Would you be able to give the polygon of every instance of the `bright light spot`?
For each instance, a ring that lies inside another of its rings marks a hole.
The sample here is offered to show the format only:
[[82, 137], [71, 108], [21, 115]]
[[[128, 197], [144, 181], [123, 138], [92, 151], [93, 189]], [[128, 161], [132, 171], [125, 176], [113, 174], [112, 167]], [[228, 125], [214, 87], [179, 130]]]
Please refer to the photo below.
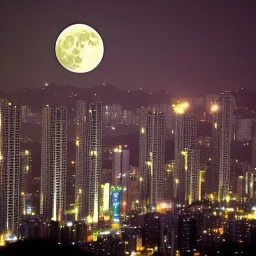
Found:
[[5, 240], [8, 241], [17, 241], [17, 236], [13, 235], [7, 235]]
[[172, 105], [173, 109], [176, 114], [184, 114], [185, 112], [185, 110], [187, 110], [189, 106], [189, 103], [187, 102], [182, 102], [184, 103], [180, 103], [174, 104]]
[[219, 106], [216, 104], [215, 104], [211, 106], [211, 112], [217, 112], [219, 110]]
[[187, 102], [185, 102], [181, 104], [182, 107], [186, 109], [189, 107], [189, 103]]
[[74, 224], [70, 221], [68, 222], [67, 223], [67, 227], [70, 227]]

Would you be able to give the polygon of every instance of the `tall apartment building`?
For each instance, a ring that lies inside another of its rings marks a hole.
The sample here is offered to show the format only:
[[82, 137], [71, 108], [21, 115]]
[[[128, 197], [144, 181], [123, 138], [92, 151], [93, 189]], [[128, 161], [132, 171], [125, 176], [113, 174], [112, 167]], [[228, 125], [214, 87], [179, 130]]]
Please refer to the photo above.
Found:
[[140, 129], [139, 146], [139, 172], [138, 174], [140, 182], [139, 184], [140, 190], [140, 198], [139, 198], [141, 209], [142, 211], [146, 211], [147, 192], [147, 188], [144, 184], [148, 183], [145, 179], [147, 178], [146, 160], [147, 139], [147, 135], [146, 131], [147, 121], [148, 110], [147, 109], [142, 107], [139, 112], [139, 125]]
[[25, 123], [27, 122], [27, 118], [31, 113], [31, 107], [23, 105], [22, 107], [21, 105], [21, 121]]
[[165, 118], [163, 113], [159, 112], [153, 110], [146, 113], [146, 123], [144, 118], [141, 124], [140, 141], [140, 172], [141, 180], [140, 178], [141, 188], [141, 196], [143, 211], [154, 211], [159, 203], [164, 199], [165, 166]]
[[185, 163], [184, 156], [182, 152], [188, 149], [194, 149], [196, 146], [196, 117], [194, 113], [186, 113], [187, 106], [180, 103], [176, 104], [178, 105], [173, 105], [176, 115], [175, 126], [175, 141], [174, 162], [175, 162], [173, 179], [174, 183], [173, 188], [173, 194], [174, 200], [178, 203], [182, 204], [186, 202], [186, 189], [187, 177], [185, 167]]
[[128, 209], [126, 208], [131, 206], [128, 203], [128, 197], [127, 199], [128, 194], [127, 193], [129, 176], [130, 172], [129, 154], [129, 150], [124, 146], [123, 148], [120, 144], [119, 147], [115, 148], [113, 152], [112, 153], [112, 181], [111, 185], [114, 186], [120, 186], [122, 189], [121, 198], [122, 204], [124, 207], [122, 208]]
[[1, 242], [5, 239], [6, 235], [18, 235], [19, 224], [20, 214], [19, 194], [20, 188], [20, 134], [21, 112], [19, 107], [5, 99], [1, 99], [0, 102], [0, 182], [0, 228]]
[[[218, 109], [216, 110], [215, 119], [213, 125], [213, 129], [215, 130], [213, 134], [213, 141], [217, 141], [215, 147], [213, 148], [214, 152], [214, 162], [217, 168], [213, 170], [213, 182], [216, 182], [218, 185], [218, 200], [220, 201], [225, 200], [226, 196], [230, 193], [230, 169], [231, 147], [231, 143], [233, 131], [234, 117], [233, 113], [235, 106], [235, 100], [233, 95], [227, 94], [221, 94], [218, 100]], [[213, 186], [216, 187], [216, 185]]]
[[20, 153], [21, 157], [20, 164], [21, 173], [20, 174], [21, 176], [20, 181], [21, 179], [20, 190], [20, 201], [21, 211], [21, 215], [31, 214], [32, 212], [32, 195], [29, 190], [29, 183], [31, 179], [31, 163], [32, 159], [31, 158], [31, 154], [29, 150], [25, 150]]
[[236, 127], [235, 140], [241, 142], [248, 142], [252, 140], [254, 131], [255, 121], [254, 119], [250, 119], [248, 118], [244, 119], [240, 118], [236, 120]]
[[42, 110], [42, 130], [41, 153], [41, 182], [40, 205], [40, 214], [44, 217], [56, 221], [62, 222], [64, 219], [66, 207], [66, 185], [67, 163], [67, 110], [65, 106], [53, 106], [45, 105]]
[[[76, 150], [77, 158], [76, 156], [77, 163], [75, 187], [76, 193], [76, 205], [79, 219], [86, 219], [90, 223], [98, 224], [99, 215], [99, 200], [100, 178], [102, 163], [102, 104], [99, 102], [86, 104], [85, 102], [79, 101], [77, 108], [77, 120], [81, 121], [77, 121], [77, 135]], [[79, 194], [83, 194], [80, 198]], [[82, 124], [81, 120], [86, 120], [82, 122]]]
[[255, 165], [256, 165], [256, 134], [255, 131], [252, 139], [252, 164]]
[[193, 203], [191, 202], [199, 201], [201, 197], [201, 193], [200, 188], [201, 184], [200, 183], [200, 150], [195, 148], [191, 148], [193, 149], [186, 149], [181, 153], [184, 157], [185, 177], [185, 201], [189, 204]]
[[86, 139], [87, 138], [86, 133], [86, 126], [87, 110], [87, 106], [85, 101], [81, 100], [77, 102], [76, 117], [76, 162], [75, 185], [75, 198], [77, 215], [77, 219], [80, 220], [84, 219], [86, 215], [86, 204], [85, 206], [86, 200], [85, 195], [86, 180], [88, 176], [88, 172], [86, 178], [86, 152], [87, 148]]
[[105, 125], [113, 125], [120, 124], [122, 120], [122, 114], [123, 116], [122, 110], [122, 106], [118, 104], [113, 104], [111, 105], [106, 105], [103, 107], [103, 111], [102, 116], [104, 126]]

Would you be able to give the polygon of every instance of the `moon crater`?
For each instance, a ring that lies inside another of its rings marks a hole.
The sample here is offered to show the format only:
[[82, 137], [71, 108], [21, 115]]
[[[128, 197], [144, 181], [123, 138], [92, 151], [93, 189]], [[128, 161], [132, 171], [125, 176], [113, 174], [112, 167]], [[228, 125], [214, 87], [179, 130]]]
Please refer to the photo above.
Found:
[[58, 38], [56, 42], [55, 48], [56, 56], [59, 62], [63, 67], [72, 72], [79, 73], [83, 73], [88, 72], [92, 70], [98, 66], [101, 61], [103, 57], [104, 51], [104, 47], [103, 42], [99, 34], [92, 28], [86, 25], [82, 24], [76, 24], [68, 27], [62, 31]]

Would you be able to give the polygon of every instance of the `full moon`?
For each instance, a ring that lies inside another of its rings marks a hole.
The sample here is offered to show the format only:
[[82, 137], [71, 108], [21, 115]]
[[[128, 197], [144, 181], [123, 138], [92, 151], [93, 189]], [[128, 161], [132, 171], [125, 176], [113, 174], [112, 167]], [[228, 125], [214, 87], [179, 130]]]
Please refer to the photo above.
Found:
[[102, 60], [104, 52], [104, 47], [102, 39], [96, 30], [84, 24], [75, 24], [68, 27], [62, 31], [57, 39], [55, 47], [56, 56], [60, 64], [66, 69], [72, 72], [77, 73], [84, 73], [89, 72], [96, 68]]

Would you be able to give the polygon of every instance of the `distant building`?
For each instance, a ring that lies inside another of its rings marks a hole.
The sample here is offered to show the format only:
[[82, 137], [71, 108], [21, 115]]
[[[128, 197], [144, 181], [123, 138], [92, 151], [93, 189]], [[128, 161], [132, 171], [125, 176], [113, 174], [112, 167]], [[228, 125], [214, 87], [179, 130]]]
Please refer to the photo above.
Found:
[[253, 134], [254, 129], [255, 121], [254, 119], [238, 119], [236, 122], [236, 127], [235, 140], [239, 142], [248, 142], [252, 140]]
[[29, 115], [30, 113], [31, 115], [31, 107], [27, 106], [23, 106], [25, 105], [21, 106], [21, 121], [25, 123], [27, 123], [27, 118]]

